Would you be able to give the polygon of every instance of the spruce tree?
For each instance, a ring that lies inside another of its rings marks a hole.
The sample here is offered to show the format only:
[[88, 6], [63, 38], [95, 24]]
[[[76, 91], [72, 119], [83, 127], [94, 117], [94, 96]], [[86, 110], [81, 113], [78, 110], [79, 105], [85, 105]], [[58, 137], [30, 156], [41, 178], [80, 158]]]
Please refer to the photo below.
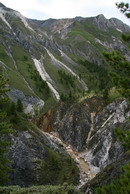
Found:
[[6, 116], [7, 116], [6, 112], [4, 111], [5, 105], [6, 102], [7, 104], [7, 98], [6, 100], [5, 94], [7, 90], [5, 86], [6, 86], [7, 80], [4, 79], [2, 75], [0, 75], [0, 185], [5, 185], [7, 183], [8, 179], [8, 173], [10, 170], [9, 166], [9, 162], [5, 155], [8, 149], [9, 144], [10, 145], [9, 141], [6, 140], [8, 134], [12, 132], [10, 123], [8, 121]]
[[[129, 98], [130, 98], [130, 62], [128, 61], [127, 61], [126, 57], [121, 54], [122, 53], [118, 51], [114, 51], [110, 53], [104, 53], [104, 55], [110, 65], [112, 69], [111, 73], [110, 71], [110, 76], [111, 80], [116, 87], [122, 95], [123, 96]], [[116, 3], [117, 8], [129, 19], [130, 17], [130, 7], [129, 3], [126, 3], [122, 2], [120, 3]], [[129, 44], [130, 38], [130, 34], [122, 34], [122, 37], [124, 41], [128, 44]]]
[[20, 99], [18, 99], [17, 102], [17, 111], [19, 112], [23, 112], [23, 105]]
[[110, 53], [104, 53], [104, 55], [106, 58], [106, 59], [110, 65], [112, 69], [112, 71], [110, 73], [110, 77], [113, 84], [118, 90], [122, 95], [122, 96], [130, 98], [130, 62], [126, 60], [124, 56], [118, 51], [114, 51]]

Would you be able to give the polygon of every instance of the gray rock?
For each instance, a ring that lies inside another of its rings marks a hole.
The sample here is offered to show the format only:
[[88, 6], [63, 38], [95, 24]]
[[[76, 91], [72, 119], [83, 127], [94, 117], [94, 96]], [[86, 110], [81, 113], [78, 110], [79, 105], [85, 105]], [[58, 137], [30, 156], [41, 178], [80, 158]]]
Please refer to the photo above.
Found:
[[[94, 173], [98, 172], [109, 164], [119, 159], [124, 152], [124, 150], [120, 143], [117, 140], [114, 134], [114, 130], [116, 127], [120, 127], [124, 129], [124, 130], [130, 128], [129, 124], [128, 119], [130, 115], [130, 107], [129, 103], [125, 100], [121, 100], [112, 103], [103, 108], [104, 107], [100, 108], [101, 104], [101, 100], [95, 98], [95, 102], [89, 99], [79, 104], [67, 105], [61, 104], [59, 108], [54, 115], [53, 124], [54, 130], [58, 132], [61, 138], [66, 142], [72, 145], [77, 151], [82, 151], [84, 160], [89, 163], [91, 168]], [[92, 121], [91, 114], [96, 113]]]
[[10, 174], [10, 180], [9, 185], [14, 185], [27, 186], [35, 184], [39, 184], [39, 171], [38, 171], [40, 162], [41, 163], [45, 160], [46, 156], [46, 147], [48, 147], [58, 153], [66, 154], [56, 145], [56, 144], [43, 133], [38, 130], [35, 129], [35, 131], [31, 129], [30, 131], [17, 131], [13, 134], [11, 136], [11, 145], [7, 154], [8, 157], [11, 161], [11, 166], [12, 170]]
[[61, 105], [57, 112], [54, 114], [53, 123], [54, 130], [58, 132], [63, 141], [64, 141], [72, 145], [76, 150], [80, 151], [83, 149], [83, 145], [85, 144], [87, 136], [89, 132], [90, 128], [90, 114], [88, 105], [84, 103], [82, 103], [80, 104], [75, 105], [77, 104], [72, 105], [68, 104], [68, 105], [61, 104]]
[[8, 97], [14, 102], [17, 103], [17, 100], [20, 99], [24, 107], [24, 112], [27, 114], [29, 114], [33, 116], [35, 114], [35, 110], [39, 111], [44, 105], [44, 101], [38, 98], [31, 96], [25, 96], [23, 92], [19, 90], [15, 89], [12, 89], [8, 92], [7, 93]]
[[87, 141], [86, 160], [87, 160], [94, 166], [98, 167], [99, 169], [100, 170], [105, 167], [109, 164], [115, 161], [119, 158], [120, 158], [124, 151], [122, 147], [118, 141], [117, 140], [114, 134], [114, 130], [116, 127], [120, 127], [124, 129], [124, 130], [127, 129], [128, 125], [128, 120], [130, 113], [130, 107], [129, 103], [125, 100], [120, 101], [122, 100], [112, 103], [103, 109], [103, 111], [97, 114], [95, 118], [94, 125], [94, 129], [91, 135], [91, 138], [88, 143]]

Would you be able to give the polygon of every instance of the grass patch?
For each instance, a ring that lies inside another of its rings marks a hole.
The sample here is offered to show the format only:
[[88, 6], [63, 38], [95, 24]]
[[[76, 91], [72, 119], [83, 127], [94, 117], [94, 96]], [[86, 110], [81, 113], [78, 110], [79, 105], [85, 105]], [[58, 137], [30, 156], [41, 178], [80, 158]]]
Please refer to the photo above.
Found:
[[118, 99], [122, 98], [122, 96], [115, 87], [114, 87], [110, 89], [109, 94], [109, 101], [112, 102]]
[[68, 77], [74, 77], [71, 73], [67, 73], [69, 72], [62, 69], [63, 68], [58, 67], [55, 65], [51, 64], [50, 58], [49, 60], [47, 57], [45, 62], [44, 60], [44, 66], [46, 70], [46, 71], [50, 76], [52, 80], [54, 80], [55, 83], [57, 87], [60, 94], [64, 93], [69, 94], [71, 92], [75, 93], [79, 91], [79, 90], [83, 90], [81, 86], [81, 85], [77, 79], [77, 78], [74, 79], [74, 83], [75, 87], [73, 87], [70, 83], [69, 85], [65, 83], [69, 81], [66, 80], [66, 82], [62, 80], [64, 79], [61, 80], [61, 74], [59, 74], [60, 71], [64, 72], [64, 73], [68, 79]]
[[13, 88], [15, 88], [19, 90], [24, 91], [22, 92], [26, 95], [32, 96], [31, 95], [35, 96], [34, 95], [30, 89], [29, 89], [21, 75], [16, 71], [10, 70], [12, 69], [7, 69], [8, 76], [7, 76], [9, 79], [9, 85]]
[[12, 61], [11, 57], [8, 56], [3, 46], [1, 44], [0, 46], [0, 62], [1, 60], [4, 64], [5, 62], [5, 66], [6, 64], [9, 68], [14, 69], [15, 69], [15, 67], [13, 63], [13, 59]]
[[0, 194], [37, 194], [35, 193], [40, 194], [81, 194], [81, 192], [76, 189], [73, 185], [64, 184], [64, 185], [60, 186], [62, 185], [52, 186], [53, 185], [40, 186], [34, 186], [27, 188], [22, 188], [18, 186], [1, 187], [0, 188]]
[[26, 78], [26, 80], [31, 88], [33, 88], [33, 89], [38, 96], [44, 100], [46, 100], [50, 97], [52, 97], [51, 94], [50, 90], [48, 86], [45, 81], [42, 80], [34, 65], [33, 61], [30, 56], [27, 52], [25, 54], [25, 50], [17, 45], [13, 48], [13, 54], [16, 61], [16, 64], [20, 73], [22, 74], [22, 76]]

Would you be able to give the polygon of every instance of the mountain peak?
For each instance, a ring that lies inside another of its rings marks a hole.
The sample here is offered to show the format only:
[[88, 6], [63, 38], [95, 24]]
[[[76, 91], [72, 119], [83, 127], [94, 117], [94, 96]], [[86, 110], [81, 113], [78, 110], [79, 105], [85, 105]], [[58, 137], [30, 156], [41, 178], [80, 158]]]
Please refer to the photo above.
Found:
[[3, 5], [0, 1], [0, 7], [4, 7], [5, 8], [7, 6]]
[[99, 15], [95, 17], [99, 19], [102, 20], [106, 20], [105, 16], [102, 14]]

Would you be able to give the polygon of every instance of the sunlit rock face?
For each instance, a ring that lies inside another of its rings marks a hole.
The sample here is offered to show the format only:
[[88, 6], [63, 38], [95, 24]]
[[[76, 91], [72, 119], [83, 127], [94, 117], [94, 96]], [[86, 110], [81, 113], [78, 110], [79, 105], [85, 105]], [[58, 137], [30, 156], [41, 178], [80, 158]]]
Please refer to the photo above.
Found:
[[117, 140], [114, 134], [114, 129], [118, 127], [125, 129], [123, 130], [128, 129], [128, 120], [130, 113], [130, 107], [127, 101], [125, 100], [120, 101], [116, 102], [114, 102], [105, 107], [102, 112], [98, 113], [95, 117], [94, 122], [94, 129], [92, 133], [91, 137], [87, 143], [87, 150], [85, 158], [95, 167], [98, 167], [99, 172], [102, 168], [103, 168], [107, 166], [109, 164], [115, 161], [121, 156], [123, 152], [123, 148]]

